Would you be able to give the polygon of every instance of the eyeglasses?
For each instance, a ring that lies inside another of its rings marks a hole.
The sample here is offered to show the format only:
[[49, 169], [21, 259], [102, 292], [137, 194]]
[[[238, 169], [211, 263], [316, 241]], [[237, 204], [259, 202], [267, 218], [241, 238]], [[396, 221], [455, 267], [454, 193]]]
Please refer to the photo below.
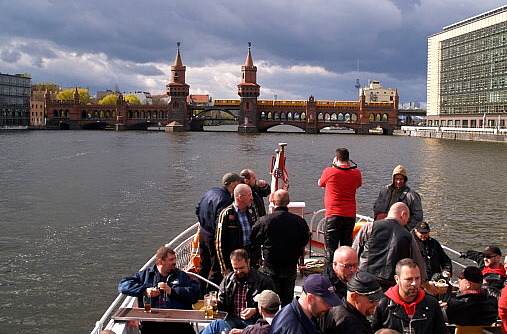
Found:
[[355, 268], [359, 267], [358, 266], [358, 264], [345, 264], [337, 262], [333, 262], [333, 263], [341, 266], [348, 270]]

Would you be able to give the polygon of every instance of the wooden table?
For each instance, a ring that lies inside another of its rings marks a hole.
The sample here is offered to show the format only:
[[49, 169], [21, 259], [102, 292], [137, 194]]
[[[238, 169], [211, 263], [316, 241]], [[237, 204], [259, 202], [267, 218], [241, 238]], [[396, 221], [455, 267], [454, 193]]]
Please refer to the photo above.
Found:
[[215, 315], [213, 319], [206, 319], [204, 311], [198, 310], [163, 309], [153, 308], [152, 307], [151, 312], [145, 312], [143, 308], [120, 308], [112, 317], [112, 319], [120, 321], [142, 321], [165, 322], [201, 323], [208, 323], [217, 319], [223, 319], [227, 316], [227, 312], [219, 311], [217, 315]]

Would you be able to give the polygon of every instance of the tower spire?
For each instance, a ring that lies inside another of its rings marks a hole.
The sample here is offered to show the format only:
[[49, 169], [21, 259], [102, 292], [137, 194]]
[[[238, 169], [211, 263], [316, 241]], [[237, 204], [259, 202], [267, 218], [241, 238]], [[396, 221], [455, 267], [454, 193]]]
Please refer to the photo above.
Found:
[[245, 67], [254, 67], [253, 62], [251, 54], [251, 42], [248, 42], [248, 50], [247, 57], [245, 63]]
[[174, 66], [177, 67], [181, 67], [183, 66], [180, 53], [180, 42], [177, 42], [177, 53], [175, 59]]

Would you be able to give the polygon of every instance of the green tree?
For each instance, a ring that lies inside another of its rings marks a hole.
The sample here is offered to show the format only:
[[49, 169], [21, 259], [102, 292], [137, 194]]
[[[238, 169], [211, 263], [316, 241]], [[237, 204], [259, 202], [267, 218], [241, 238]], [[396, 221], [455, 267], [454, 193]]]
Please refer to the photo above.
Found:
[[33, 85], [32, 86], [32, 91], [40, 91], [44, 92], [47, 90], [50, 92], [56, 92], [60, 90], [60, 86], [55, 83], [45, 82], [47, 83], [37, 83]]
[[124, 97], [125, 101], [126, 101], [132, 105], [140, 105], [141, 103], [139, 99], [134, 95], [131, 94]]
[[[75, 89], [69, 89], [62, 91], [57, 94], [57, 99], [60, 100], [73, 100], [74, 98]], [[90, 97], [89, 90], [87, 89], [78, 88], [79, 99], [80, 103], [84, 104], [88, 104], [90, 100]]]
[[118, 99], [118, 95], [114, 94], [111, 94], [106, 96], [97, 103], [100, 105], [116, 105], [116, 103]]

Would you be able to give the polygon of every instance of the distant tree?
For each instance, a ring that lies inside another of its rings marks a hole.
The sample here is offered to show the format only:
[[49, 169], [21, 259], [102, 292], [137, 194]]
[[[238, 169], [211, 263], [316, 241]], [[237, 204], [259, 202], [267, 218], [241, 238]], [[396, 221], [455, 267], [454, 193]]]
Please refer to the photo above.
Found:
[[139, 99], [134, 95], [131, 94], [124, 97], [125, 100], [132, 105], [140, 105], [141, 103]]
[[[57, 95], [57, 99], [60, 100], [73, 100], [74, 98], [75, 88], [71, 88], [73, 89], [69, 89], [59, 92]], [[89, 90], [87, 89], [78, 88], [79, 99], [80, 103], [87, 104], [89, 103], [90, 99], [90, 97]]]
[[56, 83], [52, 83], [49, 82], [45, 83], [37, 83], [31, 86], [32, 91], [41, 91], [45, 92], [47, 90], [51, 92], [56, 92], [60, 90], [60, 87]]
[[118, 99], [118, 95], [114, 94], [111, 94], [106, 96], [97, 103], [100, 105], [116, 105], [116, 103]]

